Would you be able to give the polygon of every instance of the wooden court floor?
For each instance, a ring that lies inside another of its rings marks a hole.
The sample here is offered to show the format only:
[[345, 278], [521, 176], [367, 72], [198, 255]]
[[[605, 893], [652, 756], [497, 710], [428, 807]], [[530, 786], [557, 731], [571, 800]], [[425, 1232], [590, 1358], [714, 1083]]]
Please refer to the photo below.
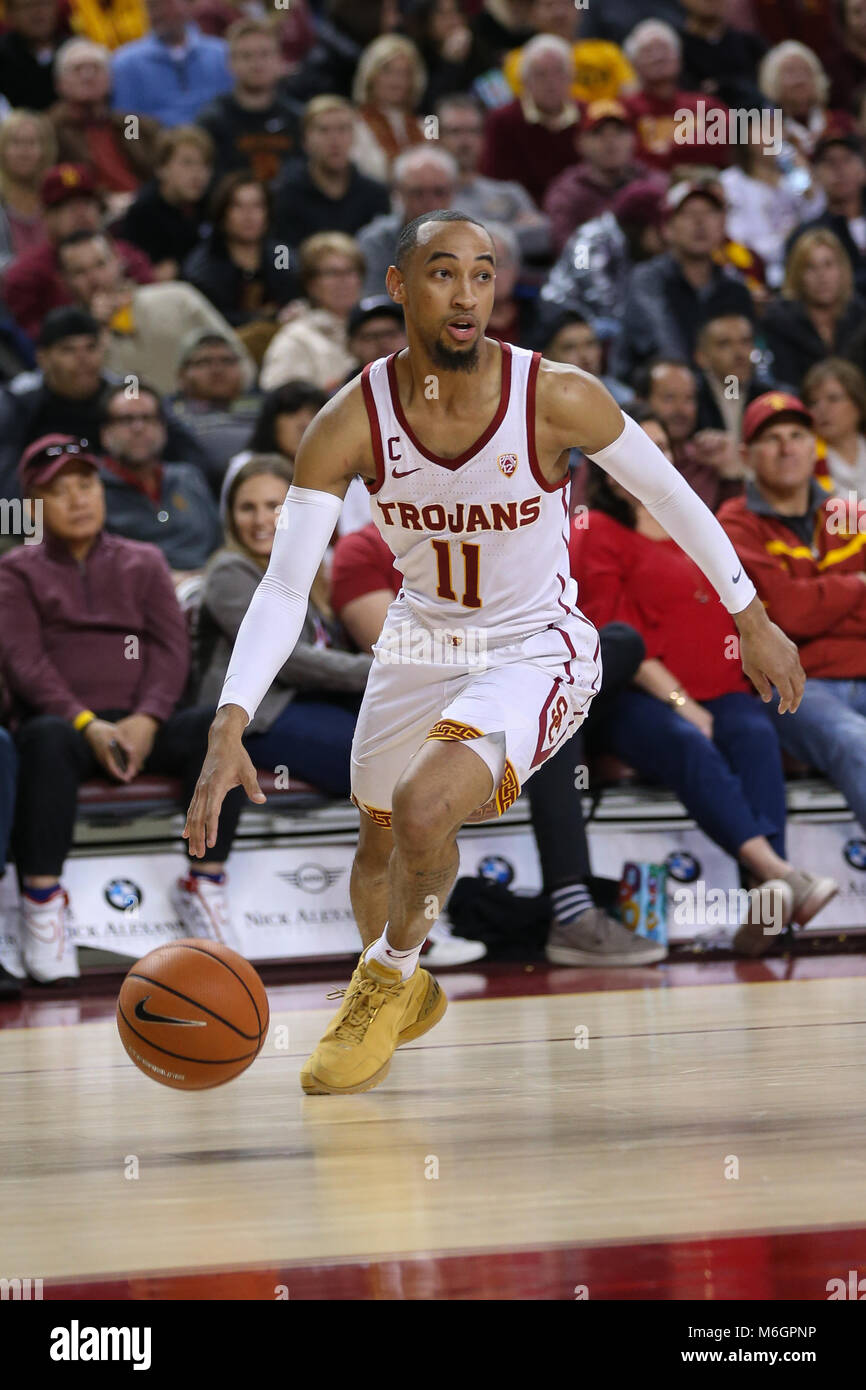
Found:
[[380, 1088], [356, 1097], [305, 1097], [297, 1073], [335, 1007], [324, 999], [329, 983], [273, 992], [269, 1041], [249, 1072], [228, 1086], [196, 1094], [169, 1091], [139, 1073], [120, 1047], [107, 999], [102, 1019], [0, 1027], [0, 1276], [42, 1278], [46, 1296], [205, 1297], [775, 1297], [826, 1298], [825, 1281], [857, 1261], [866, 1276], [866, 957], [800, 975], [752, 967], [752, 978], [664, 967], [588, 979], [581, 971], [540, 971], [526, 993], [500, 993], [482, 973], [455, 978], [449, 1011], [436, 1030], [400, 1051]]

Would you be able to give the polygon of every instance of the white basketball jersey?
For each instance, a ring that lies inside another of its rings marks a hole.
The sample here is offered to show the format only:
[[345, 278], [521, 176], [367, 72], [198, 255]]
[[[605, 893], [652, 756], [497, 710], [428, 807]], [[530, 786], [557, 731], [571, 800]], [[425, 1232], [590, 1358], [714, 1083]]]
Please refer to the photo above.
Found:
[[403, 595], [413, 613], [425, 626], [459, 631], [461, 627], [484, 628], [488, 642], [510, 641], [545, 628], [575, 611], [577, 584], [570, 576], [568, 545], [568, 481], [550, 485], [542, 476], [535, 450], [535, 389], [541, 354], [502, 343], [502, 393], [494, 418], [473, 445], [457, 458], [442, 458], [423, 446], [408, 423], [400, 403], [394, 355], [377, 360], [364, 369], [362, 382], [377, 469], [376, 483], [368, 483], [372, 515], [403, 576]]

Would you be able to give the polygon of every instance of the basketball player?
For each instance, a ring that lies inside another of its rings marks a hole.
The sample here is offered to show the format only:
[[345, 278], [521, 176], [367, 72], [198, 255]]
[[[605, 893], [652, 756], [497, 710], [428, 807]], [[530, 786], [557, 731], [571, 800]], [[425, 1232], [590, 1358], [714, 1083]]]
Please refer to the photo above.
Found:
[[601, 678], [597, 632], [579, 612], [568, 562], [567, 456], [576, 445], [640, 500], [702, 568], [739, 627], [742, 666], [766, 701], [777, 686], [783, 711], [797, 709], [805, 681], [795, 645], [771, 622], [722, 527], [639, 426], [624, 416], [602, 383], [578, 369], [484, 337], [494, 298], [495, 262], [492, 241], [483, 225], [456, 210], [421, 215], [403, 229], [386, 283], [391, 298], [404, 307], [409, 348], [371, 364], [328, 403], [304, 435], [267, 570], [240, 628], [184, 834], [197, 855], [214, 842], [222, 799], [238, 783], [255, 803], [265, 801], [241, 741], [245, 727], [296, 643], [305, 615], [310, 587], [334, 530], [350, 479], [359, 474], [371, 494], [373, 515], [404, 576], [403, 588], [390, 606], [359, 715], [352, 750], [352, 799], [361, 811], [359, 840], [351, 878], [351, 900], [364, 947], [341, 1006], [300, 1076], [307, 1093], [350, 1093], [371, 1089], [386, 1076], [395, 1048], [433, 1028], [448, 1007], [439, 985], [418, 964], [420, 949], [453, 884], [459, 860], [456, 838], [465, 821], [503, 813], [531, 775], [582, 723]]

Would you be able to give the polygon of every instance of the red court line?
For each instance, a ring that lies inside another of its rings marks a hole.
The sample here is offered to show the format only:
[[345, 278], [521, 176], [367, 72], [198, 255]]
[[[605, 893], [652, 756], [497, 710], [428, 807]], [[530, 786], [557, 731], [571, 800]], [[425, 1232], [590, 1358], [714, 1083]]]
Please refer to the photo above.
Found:
[[860, 1296], [866, 1296], [866, 1227], [692, 1238], [661, 1243], [561, 1246], [467, 1254], [420, 1254], [338, 1263], [157, 1273], [44, 1282], [45, 1300], [275, 1300], [278, 1289], [291, 1300], [573, 1300], [580, 1296], [592, 1300], [827, 1301], [829, 1280], [842, 1279], [848, 1298], [858, 1279], [865, 1279]]
[[[650, 990], [709, 985], [866, 976], [866, 953], [785, 955], [757, 961], [696, 959], [672, 962], [645, 968], [566, 968], [541, 963], [481, 962], [451, 970], [433, 970], [452, 1001], [603, 992], [618, 990]], [[71, 1025], [110, 1019], [115, 1015], [117, 994], [123, 977], [121, 972], [82, 979], [73, 986], [49, 987], [26, 986], [23, 999], [0, 1002], [0, 1029]], [[260, 971], [267, 988], [271, 1012], [328, 1008], [325, 993], [346, 983], [351, 972], [351, 962], [342, 968], [332, 963], [263, 967]]]

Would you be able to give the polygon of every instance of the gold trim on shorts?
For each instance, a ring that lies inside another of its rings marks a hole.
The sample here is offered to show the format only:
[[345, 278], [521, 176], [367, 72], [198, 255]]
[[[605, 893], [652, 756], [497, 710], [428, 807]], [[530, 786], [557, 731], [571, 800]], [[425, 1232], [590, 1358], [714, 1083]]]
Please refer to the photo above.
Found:
[[359, 801], [352, 792], [350, 799], [355, 806], [364, 813], [376, 824], [385, 828], [391, 828], [392, 824], [392, 815], [391, 811], [372, 807]]
[[[520, 785], [511, 761], [506, 758], [503, 775], [493, 797], [469, 816], [466, 823], [491, 819], [493, 815], [500, 816], [516, 801], [520, 793]], [[485, 736], [482, 731], [452, 719], [441, 719], [431, 729], [425, 738], [446, 741], [462, 741]]]

